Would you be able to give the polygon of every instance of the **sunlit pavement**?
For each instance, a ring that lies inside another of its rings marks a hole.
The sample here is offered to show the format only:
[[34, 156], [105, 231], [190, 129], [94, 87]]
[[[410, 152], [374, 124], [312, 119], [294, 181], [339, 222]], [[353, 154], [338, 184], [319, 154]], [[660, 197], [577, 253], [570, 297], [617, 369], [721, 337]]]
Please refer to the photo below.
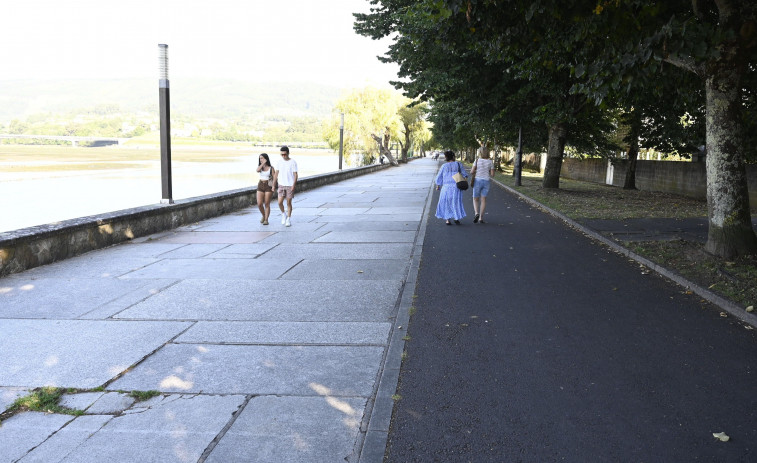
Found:
[[[269, 226], [260, 225], [257, 207], [105, 249], [0, 279], [0, 412], [34, 388], [49, 386], [78, 389], [62, 398], [61, 405], [85, 412], [82, 416], [25, 411], [5, 420], [0, 428], [0, 462], [119, 462], [123, 461], [188, 462], [305, 462], [382, 461], [416, 276], [437, 161], [422, 158], [403, 166], [296, 194], [291, 227], [281, 226], [275, 200]], [[139, 401], [126, 393], [133, 391], [157, 391], [161, 394]]]

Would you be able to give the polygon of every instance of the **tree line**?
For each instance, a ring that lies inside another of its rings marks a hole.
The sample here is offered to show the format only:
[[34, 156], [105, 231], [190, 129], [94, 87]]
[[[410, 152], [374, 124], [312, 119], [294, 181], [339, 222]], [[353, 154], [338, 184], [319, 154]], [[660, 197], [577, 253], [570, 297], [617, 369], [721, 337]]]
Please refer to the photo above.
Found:
[[528, 150], [548, 153], [542, 187], [558, 189], [562, 161], [568, 148], [583, 153], [605, 155], [624, 148], [629, 161], [627, 188], [634, 188], [633, 174], [639, 149], [648, 148], [687, 155], [704, 146], [706, 150], [709, 229], [705, 250], [726, 258], [757, 253], [757, 237], [752, 229], [745, 164], [757, 161], [757, 6], [753, 0], [696, 1], [591, 0], [371, 0], [371, 12], [356, 15], [355, 32], [376, 39], [392, 36], [393, 42], [382, 61], [399, 63], [399, 81], [392, 83], [408, 97], [428, 103], [434, 139], [451, 148], [513, 146], [521, 130]]

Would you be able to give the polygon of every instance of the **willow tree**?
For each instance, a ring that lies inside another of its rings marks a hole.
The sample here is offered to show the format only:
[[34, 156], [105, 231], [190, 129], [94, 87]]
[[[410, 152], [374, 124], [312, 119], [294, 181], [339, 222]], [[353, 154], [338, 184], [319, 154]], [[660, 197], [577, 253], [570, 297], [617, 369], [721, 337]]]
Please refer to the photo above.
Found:
[[[381, 155], [386, 156], [391, 164], [398, 165], [388, 148], [389, 142], [398, 138], [401, 126], [398, 111], [410, 101], [395, 90], [367, 87], [362, 89], [356, 89], [340, 98], [336, 103], [331, 116], [324, 124], [323, 136], [331, 149], [338, 150], [339, 146], [339, 126], [341, 122], [341, 113], [344, 113], [344, 122], [343, 145], [345, 153], [362, 152], [362, 164], [371, 164]], [[349, 165], [351, 158], [347, 156]], [[382, 143], [376, 142], [377, 137]]]

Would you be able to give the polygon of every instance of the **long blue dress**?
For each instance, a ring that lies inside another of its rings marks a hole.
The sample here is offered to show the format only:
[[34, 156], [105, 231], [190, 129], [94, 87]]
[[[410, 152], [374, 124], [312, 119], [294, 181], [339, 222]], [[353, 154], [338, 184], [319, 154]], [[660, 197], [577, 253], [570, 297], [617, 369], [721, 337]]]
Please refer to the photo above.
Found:
[[466, 216], [463, 204], [463, 192], [457, 188], [453, 175], [460, 171], [465, 178], [469, 177], [463, 165], [456, 161], [454, 162], [446, 162], [439, 171], [435, 183], [441, 186], [440, 194], [435, 216], [438, 218], [448, 220], [458, 220]]

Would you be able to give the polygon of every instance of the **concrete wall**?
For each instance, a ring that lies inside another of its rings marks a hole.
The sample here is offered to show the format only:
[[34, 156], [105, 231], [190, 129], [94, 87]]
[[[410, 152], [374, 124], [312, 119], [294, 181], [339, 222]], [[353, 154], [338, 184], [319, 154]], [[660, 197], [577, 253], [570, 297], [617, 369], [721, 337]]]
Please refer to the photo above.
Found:
[[[56, 223], [0, 233], [0, 277], [75, 256], [89, 251], [225, 214], [253, 205], [256, 201], [256, 188], [245, 188], [177, 201], [173, 204], [159, 204], [123, 210], [100, 215], [78, 218]], [[389, 164], [350, 169], [304, 178], [297, 183], [299, 192], [388, 168]]]
[[605, 183], [607, 168], [607, 159], [584, 159], [564, 158], [561, 170], [561, 178], [592, 182], [597, 183]]
[[[543, 172], [546, 160], [546, 154], [532, 153], [523, 153], [522, 158], [523, 168], [531, 169], [538, 172]], [[515, 149], [503, 149], [500, 154], [502, 161], [508, 164], [513, 164], [516, 153]]]
[[[656, 161], [638, 160], [636, 174], [636, 187], [641, 190], [666, 192], [706, 200], [706, 164], [702, 162], [670, 161]], [[628, 160], [615, 160], [612, 166], [606, 159], [579, 159], [565, 158], [561, 171], [561, 178], [580, 180], [598, 183], [608, 183], [606, 179], [607, 169], [611, 168], [611, 178], [610, 183], [614, 186], [623, 187], [628, 164]], [[752, 207], [757, 206], [757, 165], [751, 164], [746, 166], [750, 203]]]

